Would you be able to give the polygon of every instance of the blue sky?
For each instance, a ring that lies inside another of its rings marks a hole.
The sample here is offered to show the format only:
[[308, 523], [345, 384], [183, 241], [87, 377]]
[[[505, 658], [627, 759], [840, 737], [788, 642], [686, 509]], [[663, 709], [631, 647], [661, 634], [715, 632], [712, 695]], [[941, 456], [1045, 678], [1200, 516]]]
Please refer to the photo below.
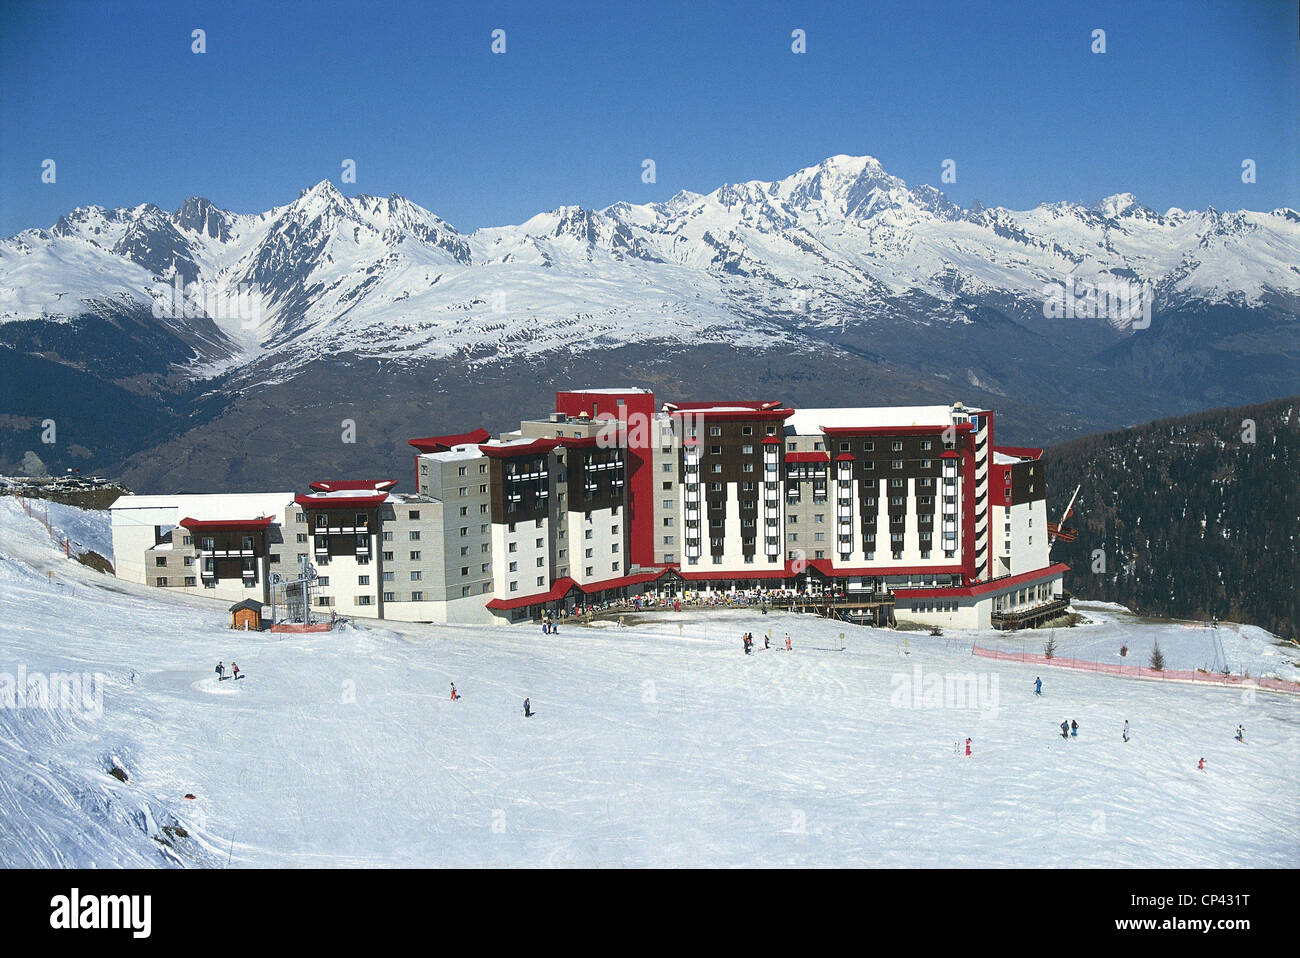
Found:
[[[871, 154], [910, 184], [931, 183], [959, 202], [1022, 208], [1062, 199], [1085, 201], [1128, 190], [1152, 208], [1296, 208], [1299, 104], [1296, 4], [1291, 0], [1080, 3], [1059, 2], [685, 3], [332, 3], [4, 0], [0, 13], [0, 236], [51, 223], [79, 204], [178, 206], [189, 195], [203, 195], [229, 209], [251, 213], [290, 201], [305, 187], [328, 177], [346, 193], [404, 194], [464, 230], [514, 222], [566, 203], [598, 208], [620, 200], [644, 202], [748, 179], [776, 179], [835, 154]], [[340, 183], [342, 160], [356, 160], [357, 184]], [[190, 52], [194, 28], [206, 30], [207, 53]], [[1241, 183], [1244, 158], [1256, 160], [1257, 183]], [[1106, 53], [1091, 53], [1091, 32], [1106, 30]], [[506, 30], [506, 54], [490, 52], [495, 28]], [[40, 182], [45, 158], [57, 161], [55, 184]], [[791, 32], [806, 31], [807, 53], [793, 54]], [[956, 183], [940, 182], [943, 160], [956, 161]], [[641, 182], [644, 158], [656, 161], [656, 183]]]

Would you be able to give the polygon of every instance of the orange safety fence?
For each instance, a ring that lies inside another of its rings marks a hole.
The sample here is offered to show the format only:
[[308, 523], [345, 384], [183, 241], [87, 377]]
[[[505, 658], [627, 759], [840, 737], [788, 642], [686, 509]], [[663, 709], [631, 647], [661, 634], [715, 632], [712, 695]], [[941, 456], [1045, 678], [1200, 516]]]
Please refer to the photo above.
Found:
[[1248, 688], [1253, 687], [1300, 694], [1300, 682], [1292, 682], [1275, 678], [1217, 674], [1194, 670], [1158, 670], [1148, 667], [1091, 661], [1025, 652], [1011, 652], [982, 648], [973, 644], [972, 655], [999, 660], [1069, 668], [1125, 677], [1204, 683]]

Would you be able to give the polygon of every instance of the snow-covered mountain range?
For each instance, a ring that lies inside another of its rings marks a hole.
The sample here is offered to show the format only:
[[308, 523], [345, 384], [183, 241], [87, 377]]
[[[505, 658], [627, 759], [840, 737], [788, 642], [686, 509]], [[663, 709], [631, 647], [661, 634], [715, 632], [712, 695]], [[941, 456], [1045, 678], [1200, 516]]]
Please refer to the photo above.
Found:
[[1061, 202], [1024, 211], [958, 208], [932, 187], [910, 188], [870, 157], [837, 156], [778, 181], [726, 185], [706, 195], [683, 192], [664, 203], [619, 203], [601, 211], [564, 206], [518, 224], [461, 234], [438, 216], [401, 197], [344, 196], [327, 180], [305, 191], [293, 202], [258, 215], [233, 214], [197, 196], [171, 214], [149, 204], [127, 209], [78, 208], [47, 230], [29, 230], [0, 243], [0, 319], [69, 319], [84, 311], [164, 305], [177, 280], [250, 290], [261, 297], [261, 316], [212, 317], [219, 331], [195, 358], [247, 361], [272, 355], [283, 371], [326, 353], [350, 352], [383, 357], [507, 356], [559, 348], [574, 350], [670, 338], [690, 342], [798, 343], [802, 327], [889, 317], [923, 303], [928, 322], [962, 322], [962, 301], [992, 295], [1025, 302], [1027, 315], [1041, 307], [1044, 286], [1124, 280], [1151, 284], [1163, 304], [1190, 298], [1236, 303], [1295, 302], [1300, 295], [1300, 214], [1287, 208], [1270, 212], [1153, 212], [1125, 193], [1089, 206]]
[[[745, 362], [724, 361], [740, 382], [779, 392], [791, 368], [797, 380], [817, 378], [828, 360], [845, 378], [891, 394], [914, 385], [927, 395], [1047, 400], [1019, 380], [1029, 371], [1067, 385], [1076, 393], [1097, 390], [1127, 408], [1112, 384], [1095, 382], [1105, 369], [1155, 379], [1155, 393], [1183, 394], [1187, 377], [1236, 383], [1246, 368], [1261, 376], [1293, 353], [1300, 298], [1300, 214], [1289, 208], [1269, 212], [1151, 211], [1127, 193], [1090, 205], [1055, 203], [1024, 211], [954, 205], [932, 186], [909, 187], [870, 157], [836, 156], [778, 181], [729, 184], [706, 195], [682, 192], [665, 202], [551, 210], [520, 224], [461, 233], [437, 215], [397, 195], [346, 197], [327, 181], [260, 215], [231, 213], [197, 196], [170, 213], [148, 204], [126, 209], [78, 208], [53, 225], [0, 240], [0, 345], [14, 347], [6, 363], [57, 363], [56, 376], [94, 375], [97, 385], [165, 397], [170, 412], [193, 421], [196, 411], [177, 392], [240, 394], [289, 386], [326, 364], [345, 380], [360, 363], [437, 381], [445, 369], [482, 370], [480, 381], [498, 380], [505, 365], [523, 362], [543, 381], [574, 357], [646, 357], [693, 367], [663, 373], [662, 383], [687, 382], [707, 356], [744, 352]], [[1052, 318], [1043, 311], [1050, 290], [1115, 283], [1152, 290], [1155, 320], [1151, 330], [1125, 316]], [[191, 283], [226, 296], [227, 308], [176, 309], [175, 290]], [[1182, 355], [1189, 332], [1203, 350], [1208, 321], [1216, 357]], [[1282, 393], [1263, 386], [1263, 396], [1227, 389], [1224, 400], [1248, 401]], [[1140, 411], [1146, 417], [1182, 410], [1152, 398]], [[1115, 424], [1113, 420], [1058, 427], [1066, 431]], [[50, 378], [45, 366], [25, 373], [31, 382]], [[917, 396], [877, 395], [870, 402], [903, 401]], [[1074, 409], [1095, 406], [1094, 397], [1079, 395]]]

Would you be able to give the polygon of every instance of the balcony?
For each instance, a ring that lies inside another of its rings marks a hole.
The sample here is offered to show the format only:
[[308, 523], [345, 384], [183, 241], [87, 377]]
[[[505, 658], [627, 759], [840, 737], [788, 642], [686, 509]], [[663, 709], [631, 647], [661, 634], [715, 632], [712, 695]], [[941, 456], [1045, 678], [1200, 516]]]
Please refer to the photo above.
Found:
[[1012, 611], [994, 611], [991, 616], [991, 623], [995, 629], [1013, 631], [1023, 628], [1035, 628], [1045, 621], [1063, 614], [1069, 607], [1071, 595], [1067, 592], [1056, 596], [1040, 605], [1029, 608]]

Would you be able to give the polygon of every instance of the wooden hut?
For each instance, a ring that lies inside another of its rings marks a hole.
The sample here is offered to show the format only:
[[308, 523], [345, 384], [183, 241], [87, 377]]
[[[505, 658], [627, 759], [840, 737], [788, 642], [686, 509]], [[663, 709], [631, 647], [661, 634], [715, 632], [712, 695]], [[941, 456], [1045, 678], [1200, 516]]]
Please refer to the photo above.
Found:
[[262, 610], [264, 606], [262, 602], [252, 599], [247, 599], [230, 606], [229, 610], [232, 614], [231, 629], [262, 630]]

